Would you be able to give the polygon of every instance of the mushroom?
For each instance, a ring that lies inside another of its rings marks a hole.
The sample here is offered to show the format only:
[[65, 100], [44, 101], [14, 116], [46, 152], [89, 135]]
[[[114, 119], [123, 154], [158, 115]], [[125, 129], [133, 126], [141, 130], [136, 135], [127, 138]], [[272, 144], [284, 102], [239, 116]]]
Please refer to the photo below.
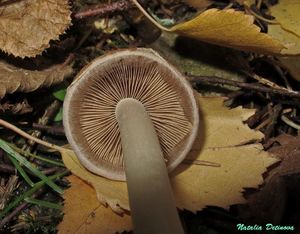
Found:
[[68, 89], [64, 104], [63, 121], [67, 138], [81, 163], [91, 172], [110, 179], [126, 181], [127, 183], [130, 207], [135, 233], [150, 234], [158, 233], [167, 234], [183, 233], [179, 218], [174, 201], [168, 175], [185, 157], [190, 150], [197, 134], [199, 120], [197, 104], [192, 90], [186, 80], [177, 70], [151, 49], [133, 49], [119, 51], [106, 55], [95, 60], [82, 70]]

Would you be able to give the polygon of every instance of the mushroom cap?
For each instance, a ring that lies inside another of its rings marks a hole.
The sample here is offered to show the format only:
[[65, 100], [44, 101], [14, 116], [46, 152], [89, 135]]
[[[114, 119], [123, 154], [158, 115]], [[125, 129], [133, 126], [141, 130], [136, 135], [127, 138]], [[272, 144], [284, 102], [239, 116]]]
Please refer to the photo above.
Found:
[[126, 180], [125, 175], [120, 135], [115, 113], [115, 107], [121, 99], [130, 97], [138, 100], [144, 105], [157, 133], [166, 163], [169, 172], [175, 168], [185, 157], [190, 150], [197, 135], [199, 122], [198, 107], [193, 91], [184, 76], [180, 73], [157, 53], [150, 49], [140, 49], [120, 50], [98, 58], [93, 61], [80, 72], [72, 84], [68, 88], [63, 107], [63, 122], [67, 138], [79, 160], [87, 169], [96, 174], [115, 180]]

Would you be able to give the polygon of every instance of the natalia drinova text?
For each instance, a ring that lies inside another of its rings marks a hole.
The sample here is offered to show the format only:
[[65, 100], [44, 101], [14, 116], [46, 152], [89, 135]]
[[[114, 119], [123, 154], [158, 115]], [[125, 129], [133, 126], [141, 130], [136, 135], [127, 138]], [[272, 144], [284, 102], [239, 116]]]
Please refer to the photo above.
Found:
[[268, 230], [279, 231], [293, 231], [295, 230], [294, 226], [275, 225], [274, 225], [270, 223], [263, 225], [256, 225], [258, 224], [252, 225], [248, 225], [240, 223], [238, 224], [237, 225], [237, 230], [242, 231], [263, 231]]

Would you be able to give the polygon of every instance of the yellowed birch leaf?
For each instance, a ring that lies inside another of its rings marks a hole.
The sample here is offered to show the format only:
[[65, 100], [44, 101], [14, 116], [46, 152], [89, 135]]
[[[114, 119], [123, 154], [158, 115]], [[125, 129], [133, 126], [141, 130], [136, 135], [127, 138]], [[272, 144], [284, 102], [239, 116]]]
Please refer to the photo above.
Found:
[[69, 233], [86, 234], [115, 234], [116, 232], [129, 231], [132, 229], [131, 218], [128, 214], [119, 215], [115, 213], [108, 207], [104, 207], [97, 199], [94, 189], [88, 185], [83, 181], [77, 177], [72, 175], [67, 178], [71, 182], [71, 186], [64, 194], [64, 217], [62, 221], [58, 227], [58, 233], [65, 234]]
[[62, 34], [71, 23], [71, 12], [67, 0], [21, 0], [0, 8], [0, 49], [9, 54], [23, 58], [26, 57], [34, 57], [37, 55], [42, 53], [45, 49], [49, 47], [49, 41], [58, 39], [60, 34]]
[[48, 87], [52, 85], [56, 84], [62, 81], [72, 73], [73, 71], [72, 67], [68, 65], [55, 65], [47, 69], [39, 71], [35, 71], [19, 68], [0, 60], [0, 99], [4, 97], [6, 94], [10, 94], [16, 92], [31, 92], [36, 90], [41, 87]]
[[78, 160], [74, 152], [70, 149], [66, 149], [61, 152], [61, 154], [64, 162], [67, 168], [71, 170], [71, 172], [85, 181], [94, 187], [97, 193], [98, 200], [104, 205], [108, 205], [117, 213], [123, 213], [124, 209], [129, 211], [129, 203], [127, 193], [127, 188], [126, 183], [118, 181], [113, 181], [96, 175], [90, 172], [83, 167]]
[[275, 54], [279, 53], [284, 47], [280, 42], [269, 35], [261, 32], [259, 27], [253, 24], [254, 18], [241, 12], [232, 9], [226, 10], [210, 9], [205, 11], [196, 17], [189, 21], [174, 26], [169, 30], [184, 36], [193, 38], [214, 44], [220, 45], [242, 50], [256, 52], [260, 53]]
[[274, 5], [270, 8], [272, 16], [276, 17], [276, 21], [278, 21], [282, 27], [284, 29], [288, 31], [293, 33], [299, 37], [300, 37], [300, 29], [299, 25], [300, 17], [299, 11], [300, 13], [300, 1], [298, 0], [281, 0], [277, 3], [279, 4]]
[[268, 27], [268, 34], [275, 38], [279, 40], [284, 44], [286, 48], [282, 50], [281, 54], [288, 55], [295, 55], [300, 54], [300, 29], [299, 25], [300, 17], [300, 1], [296, 0], [280, 0], [279, 3], [271, 7], [272, 16], [276, 17], [276, 21], [280, 24], [270, 24]]
[[299, 55], [300, 53], [300, 37], [296, 36], [296, 35], [283, 29], [280, 25], [270, 24], [268, 27], [268, 34], [273, 35], [271, 36], [279, 40], [283, 43], [285, 47], [281, 52], [282, 55]]
[[[254, 113], [254, 110], [238, 108], [230, 110], [223, 106], [223, 98], [199, 98], [202, 117], [201, 121], [202, 125], [198, 139], [189, 155], [186, 162], [181, 164], [171, 175], [175, 198], [178, 207], [194, 211], [200, 210], [208, 205], [213, 205], [226, 208], [232, 204], [241, 203], [245, 201], [242, 195], [243, 189], [250, 187], [255, 188], [263, 182], [262, 174], [267, 168], [278, 160], [273, 157], [262, 149], [261, 144], [248, 143], [258, 140], [262, 138], [262, 134], [247, 127], [242, 121]], [[122, 182], [112, 181], [88, 172], [78, 161], [73, 151], [65, 149], [61, 152], [64, 163], [72, 172], [93, 186], [96, 190], [99, 201], [105, 204], [109, 204], [115, 212], [122, 213], [122, 209], [129, 210], [126, 182]], [[220, 167], [215, 167], [199, 165], [200, 160], [208, 161]], [[189, 161], [193, 161], [191, 166]]]
[[300, 82], [300, 56], [291, 56], [289, 57], [280, 57], [278, 58], [286, 69], [287, 69], [292, 77], [296, 80]]

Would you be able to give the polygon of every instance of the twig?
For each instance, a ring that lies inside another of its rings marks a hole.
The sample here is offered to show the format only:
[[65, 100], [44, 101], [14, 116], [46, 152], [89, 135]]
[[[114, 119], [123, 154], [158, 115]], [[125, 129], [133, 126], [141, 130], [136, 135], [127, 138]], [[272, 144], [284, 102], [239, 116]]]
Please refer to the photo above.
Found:
[[[48, 124], [52, 119], [58, 111], [61, 105], [61, 103], [57, 100], [56, 100], [52, 102], [50, 106], [47, 107], [43, 115], [38, 121], [39, 124], [44, 125]], [[35, 141], [28, 141], [28, 145], [22, 148], [27, 151], [31, 151], [32, 146], [34, 146]], [[41, 134], [41, 131], [37, 130], [34, 130], [34, 131], [31, 135], [37, 138], [40, 138]]]
[[18, 206], [10, 213], [1, 220], [0, 224], [0, 228], [1, 228], [15, 216], [21, 211], [25, 209], [29, 204], [30, 203], [25, 202], [23, 203]]
[[189, 81], [193, 83], [207, 83], [215, 85], [217, 84], [228, 85], [236, 87], [238, 87], [249, 90], [257, 91], [266, 93], [270, 93], [277, 94], [282, 96], [286, 96], [296, 98], [300, 98], [300, 92], [295, 91], [291, 91], [273, 88], [264, 87], [264, 86], [257, 84], [249, 83], [238, 81], [230, 80], [218, 77], [210, 76], [189, 76]]
[[44, 131], [47, 133], [54, 135], [60, 136], [64, 136], [65, 135], [64, 128], [60, 126], [46, 126], [41, 124], [35, 123], [34, 124], [33, 122], [32, 127], [39, 130]]
[[144, 15], [146, 17], [152, 22], [155, 26], [164, 31], [168, 31], [168, 32], [172, 31], [170, 29], [165, 27], [160, 24], [151, 16], [150, 15], [141, 5], [137, 0], [131, 0], [136, 6]]
[[275, 125], [276, 125], [280, 114], [282, 110], [282, 106], [281, 104], [277, 104], [277, 105], [273, 107], [272, 112], [270, 115], [269, 120], [270, 118], [270, 123], [266, 128], [264, 132], [264, 141], [266, 142], [270, 137], [274, 131]]
[[268, 109], [268, 105], [267, 105], [262, 108], [262, 109], [258, 111], [252, 116], [247, 120], [247, 124], [248, 124], [250, 128], [254, 128], [255, 125], [261, 120], [262, 120], [263, 116], [267, 113]]
[[300, 130], [300, 125], [297, 124], [292, 121], [284, 115], [282, 115], [281, 118], [282, 121], [291, 127], [295, 129]]
[[31, 140], [46, 147], [59, 151], [65, 150], [64, 148], [54, 144], [52, 144], [37, 138], [25, 132], [13, 125], [9, 123], [2, 119], [0, 119], [0, 125], [13, 131], [20, 135], [29, 140]]
[[16, 174], [17, 171], [16, 171], [15, 167], [11, 166], [12, 165], [5, 164], [2, 162], [1, 161], [0, 168], [0, 172], [3, 173]]
[[119, 0], [119, 1], [111, 3], [112, 4], [98, 4], [86, 10], [81, 11], [77, 12], [74, 16], [75, 19], [81, 19], [94, 16], [103, 16], [114, 13], [115, 12], [123, 11], [128, 9], [133, 6], [132, 5], [130, 1], [124, 0]]

